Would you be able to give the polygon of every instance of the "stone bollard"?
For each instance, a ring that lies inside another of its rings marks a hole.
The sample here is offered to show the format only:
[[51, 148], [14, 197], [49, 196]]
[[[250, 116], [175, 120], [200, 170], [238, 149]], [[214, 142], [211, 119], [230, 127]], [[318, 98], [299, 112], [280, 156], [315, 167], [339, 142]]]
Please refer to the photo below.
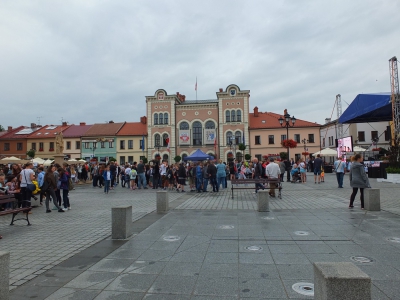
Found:
[[327, 300], [331, 299], [338, 300], [371, 300], [371, 278], [352, 263], [348, 262], [316, 262], [314, 265], [314, 300]]
[[364, 191], [364, 208], [369, 211], [380, 211], [380, 189], [374, 188], [365, 188]]
[[132, 206], [121, 206], [117, 207], [113, 207], [112, 210], [112, 239], [125, 239], [129, 237], [132, 233]]
[[164, 213], [168, 212], [169, 208], [169, 203], [168, 192], [166, 191], [159, 191], [156, 193], [157, 201], [157, 205], [156, 203], [157, 209], [157, 213]]
[[267, 190], [259, 190], [257, 194], [258, 200], [258, 211], [261, 212], [269, 212], [269, 191]]
[[0, 251], [0, 300], [9, 300], [9, 276], [10, 256], [10, 252]]

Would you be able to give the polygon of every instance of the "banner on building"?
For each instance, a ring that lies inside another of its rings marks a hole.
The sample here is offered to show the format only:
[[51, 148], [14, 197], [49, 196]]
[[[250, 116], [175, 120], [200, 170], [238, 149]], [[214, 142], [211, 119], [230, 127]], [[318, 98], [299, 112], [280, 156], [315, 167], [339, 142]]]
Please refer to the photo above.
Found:
[[190, 131], [188, 130], [180, 130], [179, 133], [179, 145], [190, 145]]
[[214, 144], [215, 142], [216, 134], [216, 130], [214, 129], [205, 129], [205, 144]]

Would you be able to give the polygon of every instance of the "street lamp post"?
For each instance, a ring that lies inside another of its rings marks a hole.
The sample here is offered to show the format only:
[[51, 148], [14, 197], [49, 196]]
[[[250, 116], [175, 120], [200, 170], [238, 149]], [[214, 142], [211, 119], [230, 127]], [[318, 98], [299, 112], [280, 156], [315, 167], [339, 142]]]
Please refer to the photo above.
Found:
[[[294, 127], [295, 121], [296, 123], [296, 119], [293, 115], [291, 118], [290, 114], [287, 113], [287, 110], [285, 110], [284, 118], [281, 117], [278, 119], [281, 126], [282, 127], [286, 127], [287, 131], [286, 139], [288, 139], [289, 135], [288, 134], [288, 128], [290, 127]], [[289, 147], [287, 147], [287, 157], [288, 161], [290, 159], [289, 154]]]

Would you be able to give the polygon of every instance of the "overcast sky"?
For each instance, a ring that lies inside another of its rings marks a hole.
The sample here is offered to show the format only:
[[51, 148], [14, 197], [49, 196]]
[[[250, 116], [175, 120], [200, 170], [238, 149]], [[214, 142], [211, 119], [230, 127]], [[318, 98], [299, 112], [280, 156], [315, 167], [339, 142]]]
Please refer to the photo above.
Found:
[[170, 1], [88, 1], [35, 1], [1, 0], [0, 5], [0, 92], [1, 114], [0, 123], [3, 127], [25, 125], [32, 123], [49, 124], [60, 124], [62, 119], [72, 124], [83, 122], [90, 124], [108, 121], [120, 122], [124, 121], [135, 122], [145, 113], [145, 96], [152, 95], [159, 88], [165, 89], [169, 94], [182, 93], [188, 101], [196, 98], [194, 87], [198, 79], [198, 99], [216, 99], [216, 92], [232, 83], [251, 91], [250, 112], [257, 105], [260, 111], [282, 113], [285, 108], [297, 118], [320, 123], [331, 116], [337, 93], [341, 93], [343, 112], [358, 93], [390, 92], [389, 69], [388, 60], [395, 55], [400, 58], [400, 1], [347, 0], [343, 1], [238, 1], [234, 0]]

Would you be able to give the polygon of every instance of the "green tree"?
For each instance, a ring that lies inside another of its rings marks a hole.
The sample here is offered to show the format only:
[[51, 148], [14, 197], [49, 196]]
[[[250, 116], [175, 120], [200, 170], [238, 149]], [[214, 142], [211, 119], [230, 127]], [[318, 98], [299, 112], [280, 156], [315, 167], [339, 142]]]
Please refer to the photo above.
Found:
[[280, 152], [280, 156], [282, 160], [287, 159], [287, 152]]
[[0, 132], [5, 131], [5, 129], [1, 124], [0, 127]]
[[240, 151], [242, 151], [246, 150], [247, 146], [242, 143], [239, 143], [238, 147]]
[[144, 164], [147, 164], [148, 163], [148, 159], [145, 157], [142, 158]]
[[28, 153], [26, 153], [28, 157], [33, 159], [35, 156], [35, 150], [33, 149], [30, 150], [26, 152]]
[[251, 159], [251, 155], [249, 154], [245, 154], [245, 160], [250, 160]]
[[182, 157], [181, 159], [181, 156], [178, 155], [174, 157], [174, 161], [177, 163], [181, 161]]
[[114, 161], [115, 163], [116, 159], [113, 157], [109, 157], [109, 162]]

